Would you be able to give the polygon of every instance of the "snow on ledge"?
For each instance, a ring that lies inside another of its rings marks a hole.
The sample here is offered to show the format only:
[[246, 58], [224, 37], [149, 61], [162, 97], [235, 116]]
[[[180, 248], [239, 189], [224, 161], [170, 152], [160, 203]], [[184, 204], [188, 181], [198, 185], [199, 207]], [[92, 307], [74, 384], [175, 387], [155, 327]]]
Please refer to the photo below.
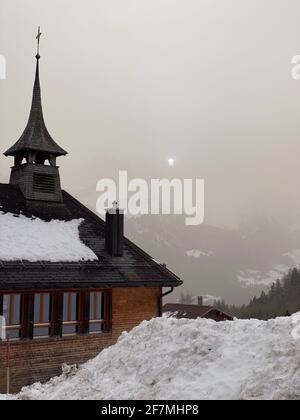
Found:
[[0, 261], [16, 261], [25, 260], [31, 262], [45, 261], [50, 262], [68, 262], [91, 261], [98, 260], [93, 251], [81, 242], [78, 228], [84, 219], [76, 219], [69, 221], [64, 221], [54, 220], [47, 222], [37, 218], [31, 219], [24, 216], [14, 216], [13, 214], [0, 212], [0, 230], [1, 234], [0, 249]]

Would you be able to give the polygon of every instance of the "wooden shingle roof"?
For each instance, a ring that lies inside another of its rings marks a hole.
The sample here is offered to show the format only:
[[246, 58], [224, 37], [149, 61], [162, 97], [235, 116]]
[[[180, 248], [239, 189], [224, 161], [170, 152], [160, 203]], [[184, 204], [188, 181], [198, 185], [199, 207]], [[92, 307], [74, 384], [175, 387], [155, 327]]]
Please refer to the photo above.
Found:
[[95, 287], [139, 287], [143, 286], [152, 287], [156, 286], [169, 287], [175, 287], [181, 285], [182, 281], [174, 274], [163, 266], [157, 263], [144, 251], [127, 239], [124, 240], [124, 252], [122, 257], [116, 257], [112, 258], [106, 250], [105, 243], [105, 222], [94, 213], [65, 191], [63, 193], [63, 203], [59, 204], [32, 202], [25, 199], [18, 187], [10, 184], [0, 184], [0, 211], [17, 215], [22, 214], [28, 217], [34, 216], [46, 221], [54, 219], [66, 221], [81, 218], [85, 220], [79, 228], [80, 238], [98, 257], [99, 263], [84, 262], [80, 263], [51, 263], [45, 262], [30, 263], [25, 261], [13, 262], [0, 261], [0, 290], [6, 290], [10, 289], [21, 290], [36, 288], [42, 289]]
[[181, 319], [181, 318], [194, 319], [208, 317], [209, 312], [215, 311], [223, 314], [227, 319], [233, 319], [231, 316], [220, 311], [216, 308], [212, 306], [199, 305], [187, 304], [173, 303], [165, 304], [163, 308], [163, 312], [171, 314], [175, 316], [176, 318]]
[[39, 76], [39, 58], [37, 58], [36, 71], [33, 93], [32, 104], [28, 122], [26, 127], [20, 139], [10, 148], [4, 153], [7, 156], [14, 156], [20, 153], [30, 151], [41, 152], [57, 156], [67, 155], [67, 152], [58, 145], [53, 139], [49, 133], [44, 120], [42, 107], [41, 92]]

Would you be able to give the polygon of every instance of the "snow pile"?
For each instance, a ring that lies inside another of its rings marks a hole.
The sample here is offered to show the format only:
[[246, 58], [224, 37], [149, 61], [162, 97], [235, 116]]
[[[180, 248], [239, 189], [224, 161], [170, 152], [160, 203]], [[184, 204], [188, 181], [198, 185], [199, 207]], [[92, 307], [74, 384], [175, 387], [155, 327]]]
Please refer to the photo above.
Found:
[[86, 246], [80, 240], [78, 228], [83, 220], [79, 219], [73, 220], [68, 222], [55, 220], [48, 222], [43, 221], [39, 219], [31, 219], [24, 216], [17, 216], [0, 212], [0, 230], [1, 234], [0, 249], [0, 261], [11, 261], [24, 260], [32, 262], [40, 261], [55, 262], [74, 262], [92, 260], [97, 260], [96, 255]]
[[193, 320], [165, 318], [144, 322], [130, 333], [124, 333], [116, 345], [101, 352], [98, 356], [81, 367], [76, 373], [66, 374], [53, 379], [45, 385], [37, 384], [23, 389], [17, 398], [24, 399], [200, 399], [206, 400], [217, 399], [237, 400], [242, 399], [300, 399], [300, 341], [295, 340], [291, 334], [293, 329], [292, 318], [280, 318], [266, 322], [256, 320], [216, 323], [210, 320], [201, 319]]

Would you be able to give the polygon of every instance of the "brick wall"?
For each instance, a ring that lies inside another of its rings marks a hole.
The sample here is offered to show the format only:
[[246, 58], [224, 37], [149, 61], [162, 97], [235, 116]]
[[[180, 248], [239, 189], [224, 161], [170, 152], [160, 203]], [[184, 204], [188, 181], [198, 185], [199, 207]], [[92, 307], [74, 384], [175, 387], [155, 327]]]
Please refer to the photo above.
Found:
[[[61, 367], [63, 363], [72, 364], [81, 364], [94, 357], [104, 348], [109, 346], [115, 343], [122, 332], [126, 330], [128, 331], [138, 325], [141, 321], [150, 319], [159, 315], [159, 297], [161, 293], [161, 288], [125, 288], [123, 289], [113, 289], [112, 296], [112, 332], [96, 335], [67, 337], [60, 339], [45, 339], [30, 341], [20, 341], [11, 343], [11, 392], [18, 392], [22, 386], [28, 385], [39, 381], [44, 382], [52, 377], [61, 374]], [[6, 352], [6, 347], [4, 343], [0, 343], [0, 393], [6, 393], [6, 370], [5, 366]]]

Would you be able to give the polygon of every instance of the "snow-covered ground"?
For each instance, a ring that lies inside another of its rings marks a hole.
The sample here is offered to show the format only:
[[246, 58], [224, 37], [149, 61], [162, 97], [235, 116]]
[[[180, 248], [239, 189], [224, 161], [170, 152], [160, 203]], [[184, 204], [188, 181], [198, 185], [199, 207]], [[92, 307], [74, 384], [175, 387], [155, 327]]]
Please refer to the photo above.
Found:
[[74, 262], [92, 260], [97, 260], [96, 255], [86, 246], [81, 242], [78, 229], [83, 219], [77, 219], [66, 222], [62, 221], [54, 220], [47, 222], [37, 219], [31, 219], [21, 215], [18, 217], [8, 213], [5, 214], [0, 211], [0, 229], [1, 233], [0, 250], [0, 261], [7, 261], [24, 260], [32, 262], [40, 261], [55, 262], [65, 261], [66, 262]]
[[200, 399], [204, 400], [219, 399], [237, 400], [242, 399], [300, 399], [300, 341], [292, 337], [293, 325], [291, 318], [280, 318], [266, 322], [256, 320], [216, 323], [210, 320], [201, 319], [195, 320], [183, 320], [165, 318], [144, 322], [130, 333], [124, 333], [116, 345], [101, 352], [98, 356], [81, 367], [74, 375], [66, 374], [53, 379], [45, 385], [37, 384], [23, 389], [17, 398], [24, 399]]

